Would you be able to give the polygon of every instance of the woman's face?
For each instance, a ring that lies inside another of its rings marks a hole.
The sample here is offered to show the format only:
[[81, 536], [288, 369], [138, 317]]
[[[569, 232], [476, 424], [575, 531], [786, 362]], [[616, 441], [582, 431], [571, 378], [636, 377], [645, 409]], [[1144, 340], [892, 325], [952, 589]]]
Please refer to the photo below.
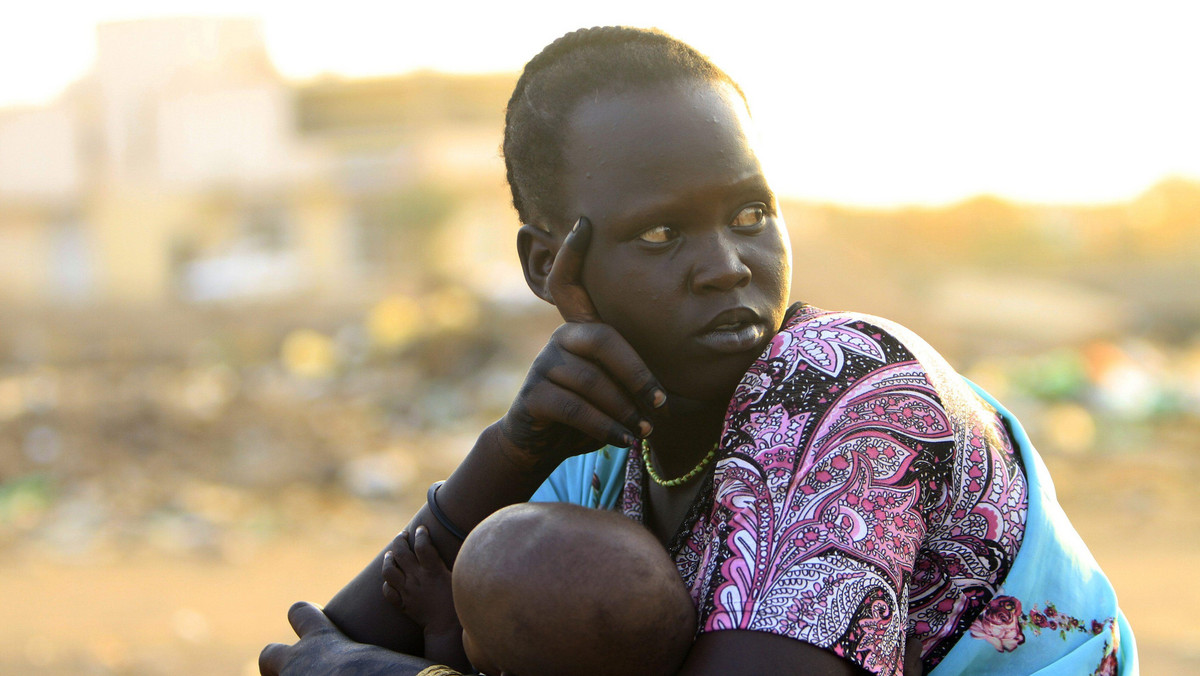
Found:
[[722, 84], [687, 82], [606, 95], [582, 102], [570, 118], [564, 150], [567, 170], [563, 182], [570, 215], [587, 217], [594, 228], [583, 268], [583, 283], [601, 317], [627, 339], [670, 393], [704, 401], [727, 400], [742, 375], [777, 331], [786, 309], [791, 275], [789, 245], [784, 221], [750, 142], [748, 112], [737, 92]]

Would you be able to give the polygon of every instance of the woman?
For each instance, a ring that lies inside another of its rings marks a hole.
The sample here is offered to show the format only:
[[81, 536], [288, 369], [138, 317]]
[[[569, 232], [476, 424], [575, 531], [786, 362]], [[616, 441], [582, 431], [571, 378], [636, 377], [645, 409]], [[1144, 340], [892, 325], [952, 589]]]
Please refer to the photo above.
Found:
[[[945, 664], [941, 671], [1091, 669], [1136, 667], [1131, 641], [1107, 583], [1052, 502], [1052, 492], [1019, 429], [919, 339], [886, 320], [788, 305], [791, 255], [782, 216], [754, 149], [745, 97], [730, 78], [693, 49], [660, 33], [624, 28], [579, 30], [555, 41], [527, 65], [509, 103], [504, 147], [513, 201], [522, 221], [517, 246], [531, 290], [557, 307], [565, 321], [541, 351], [506, 417], [484, 431], [470, 454], [408, 526], [428, 526], [439, 550], [452, 561], [463, 533], [498, 508], [533, 498], [619, 509], [646, 525], [671, 552], [699, 610], [700, 631], [680, 674], [892, 674]], [[260, 661], [264, 673], [417, 673], [430, 664], [399, 653], [419, 654], [419, 631], [382, 599], [378, 558], [332, 600], [323, 613], [300, 603], [288, 614], [302, 640], [294, 646], [267, 646]], [[1062, 619], [1061, 642], [1043, 641], [1033, 613]], [[1033, 558], [1061, 573], [1062, 580], [1047, 580]]]

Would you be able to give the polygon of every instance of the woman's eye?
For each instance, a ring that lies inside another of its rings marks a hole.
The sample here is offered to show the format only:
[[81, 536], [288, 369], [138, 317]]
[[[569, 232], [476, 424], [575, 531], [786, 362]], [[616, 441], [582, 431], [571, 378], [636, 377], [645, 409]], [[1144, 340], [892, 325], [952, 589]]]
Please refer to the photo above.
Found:
[[764, 221], [766, 213], [765, 208], [761, 205], [752, 205], [744, 208], [734, 217], [732, 224], [733, 227], [751, 227], [759, 225]]
[[665, 243], [673, 239], [676, 235], [675, 231], [668, 226], [659, 225], [651, 228], [645, 231], [638, 236], [640, 240], [651, 243]]

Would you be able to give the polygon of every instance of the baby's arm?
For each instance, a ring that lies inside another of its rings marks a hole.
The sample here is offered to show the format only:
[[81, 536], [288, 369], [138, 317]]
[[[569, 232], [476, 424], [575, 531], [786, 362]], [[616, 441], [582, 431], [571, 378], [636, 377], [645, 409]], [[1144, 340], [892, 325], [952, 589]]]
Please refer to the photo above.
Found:
[[426, 658], [461, 671], [474, 672], [462, 646], [462, 629], [453, 606], [451, 574], [441, 559], [424, 526], [418, 526], [410, 544], [408, 532], [401, 532], [394, 540], [383, 561], [383, 596], [423, 628]]

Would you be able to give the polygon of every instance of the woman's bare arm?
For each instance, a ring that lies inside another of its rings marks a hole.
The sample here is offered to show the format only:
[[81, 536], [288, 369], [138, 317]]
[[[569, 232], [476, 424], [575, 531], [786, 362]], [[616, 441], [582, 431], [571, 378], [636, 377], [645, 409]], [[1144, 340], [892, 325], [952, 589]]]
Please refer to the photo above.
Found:
[[[339, 632], [316, 607], [306, 604], [296, 604], [289, 613], [289, 618], [300, 639], [295, 645], [274, 644], [265, 648], [260, 657], [260, 672], [265, 676], [345, 676], [350, 673], [365, 676], [413, 676], [432, 663], [422, 659], [387, 651], [376, 646], [352, 642]], [[856, 676], [865, 672], [839, 657], [806, 643], [769, 633], [733, 630], [702, 634], [693, 647], [683, 668], [676, 676], [750, 676], [761, 674], [784, 676]]]
[[[496, 424], [485, 430], [472, 450], [438, 492], [438, 502], [449, 519], [458, 526], [468, 530], [491, 513], [505, 506], [526, 501], [549, 474], [549, 470], [532, 463], [521, 465], [515, 457]], [[351, 639], [406, 653], [420, 653], [422, 632], [420, 628], [384, 599], [381, 566], [385, 549], [325, 606], [325, 614]], [[447, 565], [452, 565], [462, 543], [444, 528], [424, 506], [405, 528], [412, 534], [420, 524], [425, 526]]]
[[867, 673], [850, 662], [827, 651], [801, 641], [765, 632], [737, 630], [726, 630], [701, 634], [693, 646], [684, 665], [677, 676], [736, 676], [758, 674], [770, 674], [778, 676], [854, 676]]

